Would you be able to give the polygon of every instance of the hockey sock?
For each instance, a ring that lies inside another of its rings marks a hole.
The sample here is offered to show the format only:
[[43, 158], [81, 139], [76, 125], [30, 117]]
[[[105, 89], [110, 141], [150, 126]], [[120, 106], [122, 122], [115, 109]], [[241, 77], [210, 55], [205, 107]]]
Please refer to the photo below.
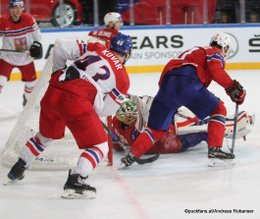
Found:
[[24, 91], [25, 98], [28, 100], [32, 92], [34, 87], [35, 87], [36, 81], [37, 80], [30, 82], [25, 82]]
[[21, 157], [26, 163], [27, 164], [26, 167], [30, 165], [30, 163], [44, 151], [44, 147], [40, 141], [40, 139], [36, 136], [31, 138], [27, 141], [26, 146], [22, 151], [20, 155], [20, 159]]
[[89, 148], [85, 149], [80, 156], [78, 161], [76, 167], [72, 168], [72, 173], [75, 174], [79, 174], [83, 177], [87, 177], [103, 158], [107, 155], [108, 151], [108, 144], [107, 142], [103, 142], [105, 143], [98, 144]]
[[158, 130], [154, 130], [150, 128], [146, 127], [144, 130], [138, 137], [132, 146], [130, 151], [135, 157], [139, 158], [151, 148], [154, 142], [158, 140], [164, 135], [165, 131]]
[[21, 152], [20, 157], [22, 159], [26, 162], [26, 167], [28, 167], [32, 161], [42, 153], [45, 149], [53, 140], [48, 138], [43, 137], [40, 133], [37, 133], [34, 137], [31, 138], [26, 142], [25, 146]]
[[222, 101], [220, 101], [219, 104], [213, 113], [211, 114], [208, 125], [208, 145], [211, 147], [221, 147], [223, 143], [224, 135], [225, 131], [225, 127], [226, 109]]

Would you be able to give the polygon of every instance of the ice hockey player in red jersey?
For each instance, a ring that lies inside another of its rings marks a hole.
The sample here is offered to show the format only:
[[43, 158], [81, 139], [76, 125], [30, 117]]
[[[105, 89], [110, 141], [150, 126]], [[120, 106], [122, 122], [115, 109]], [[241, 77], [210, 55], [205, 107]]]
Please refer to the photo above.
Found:
[[[96, 191], [94, 187], [87, 185], [84, 181], [98, 164], [100, 160], [106, 156], [108, 151], [107, 136], [103, 127], [100, 117], [114, 114], [120, 105], [128, 91], [130, 84], [129, 77], [124, 66], [124, 64], [130, 56], [132, 46], [131, 37], [118, 33], [111, 41], [110, 49], [99, 43], [88, 43], [80, 41], [74, 42], [59, 41], [55, 43], [53, 54], [53, 72], [46, 92], [41, 101], [40, 123], [39, 132], [33, 137], [29, 139], [23, 149], [17, 162], [12, 168], [8, 174], [8, 178], [13, 181], [20, 180], [24, 177], [24, 171], [36, 157], [42, 153], [53, 140], [64, 138], [65, 126], [70, 130], [74, 137], [78, 146], [82, 151], [76, 166], [69, 171], [68, 178], [64, 186], [64, 193], [61, 197], [68, 198], [77, 198], [84, 197], [91, 198], [95, 197]], [[72, 64], [66, 67], [66, 60], [75, 60]]]
[[[42, 57], [42, 53], [41, 36], [39, 28], [34, 18], [29, 14], [24, 12], [24, 4], [23, 0], [10, 0], [10, 14], [3, 15], [0, 19], [0, 37], [2, 37], [2, 48], [0, 60], [0, 93], [8, 80], [9, 80], [12, 69], [16, 67], [21, 71], [22, 77], [22, 81], [25, 82], [23, 98], [24, 107], [36, 83], [36, 72], [34, 63], [34, 59], [39, 59]], [[13, 50], [18, 52], [6, 51], [8, 50]]]
[[118, 33], [120, 29], [123, 24], [122, 18], [120, 14], [115, 12], [108, 12], [104, 17], [104, 22], [106, 27], [103, 29], [96, 30], [89, 32], [89, 41], [95, 42], [97, 41], [105, 45], [109, 48], [111, 39]]
[[120, 167], [129, 166], [135, 161], [135, 157], [140, 158], [140, 156], [150, 149], [154, 142], [160, 139], [168, 129], [178, 108], [185, 106], [197, 116], [201, 120], [210, 115], [208, 126], [208, 158], [211, 160], [216, 159], [220, 161], [236, 158], [233, 153], [225, 152], [221, 149], [223, 142], [225, 131], [225, 122], [227, 112], [223, 102], [207, 89], [207, 88], [213, 80], [225, 89], [227, 93], [236, 104], [242, 104], [246, 95], [245, 89], [241, 86], [239, 82], [231, 78], [224, 69], [225, 65], [225, 59], [229, 57], [232, 50], [232, 43], [229, 35], [225, 33], [220, 33], [212, 36], [209, 46], [203, 47], [198, 46], [185, 51], [179, 55], [177, 59], [172, 59], [165, 67], [161, 75], [159, 82], [159, 90], [152, 103], [149, 114], [148, 122], [146, 127], [138, 137], [131, 148], [130, 153], [121, 159], [122, 163]]
[[[207, 142], [208, 135], [207, 130], [208, 123], [210, 118], [208, 117], [200, 121], [191, 111], [184, 107], [180, 107], [175, 115], [172, 123], [161, 139], [154, 143], [152, 147], [145, 154], [159, 154], [183, 152], [190, 148], [194, 147], [203, 141]], [[153, 97], [145, 95], [146, 96], [133, 96], [128, 100], [123, 103], [117, 111], [115, 116], [113, 116], [112, 123], [112, 130], [126, 146], [131, 147], [138, 136], [147, 123], [148, 116]], [[237, 121], [236, 138], [244, 138], [252, 131], [250, 126], [254, 124], [254, 115], [250, 115], [244, 111], [238, 112]], [[234, 127], [234, 116], [227, 116], [225, 127], [225, 139], [232, 139]], [[114, 150], [123, 151], [117, 141], [113, 141], [113, 146]]]

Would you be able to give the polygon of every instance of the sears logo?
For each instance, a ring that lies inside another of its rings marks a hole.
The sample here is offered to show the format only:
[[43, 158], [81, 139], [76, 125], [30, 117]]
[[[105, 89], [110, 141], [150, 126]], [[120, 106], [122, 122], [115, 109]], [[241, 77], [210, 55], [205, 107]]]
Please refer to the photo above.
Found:
[[253, 53], [258, 52], [260, 52], [260, 34], [254, 34], [253, 38], [250, 38], [248, 44], [249, 42], [249, 52]]
[[239, 44], [237, 39], [233, 34], [229, 33], [226, 34], [230, 35], [230, 37], [232, 45], [232, 50], [233, 50], [229, 58], [229, 59], [235, 56], [238, 52], [239, 48]]

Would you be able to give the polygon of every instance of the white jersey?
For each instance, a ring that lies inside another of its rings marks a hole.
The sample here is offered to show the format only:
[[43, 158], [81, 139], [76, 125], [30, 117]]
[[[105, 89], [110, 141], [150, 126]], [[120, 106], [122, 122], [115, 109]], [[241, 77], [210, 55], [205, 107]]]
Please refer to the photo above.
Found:
[[1, 59], [15, 66], [22, 66], [26, 65], [30, 63], [34, 60], [30, 55], [28, 51], [35, 40], [36, 41], [41, 42], [41, 34], [38, 26], [33, 17], [29, 14], [23, 13], [20, 18], [19, 22], [13, 22], [10, 15], [5, 15], [0, 18], [0, 37], [2, 37], [2, 49], [13, 50], [24, 52], [24, 53], [11, 52], [7, 52], [1, 51]]
[[[55, 42], [53, 54], [53, 71], [56, 72], [57, 70], [64, 69], [63, 72], [59, 78], [59, 81], [66, 81], [67, 77], [75, 77], [80, 80], [74, 83], [73, 89], [68, 87], [71, 85], [67, 85], [66, 89], [70, 89], [70, 91], [84, 97], [86, 94], [84, 87], [84, 83], [87, 87], [90, 82], [96, 89], [96, 92], [94, 106], [96, 112], [101, 116], [106, 116], [114, 114], [123, 101], [128, 90], [130, 81], [127, 73], [123, 64], [116, 55], [105, 47], [105, 46], [98, 43], [88, 43], [85, 41], [67, 41], [59, 40]], [[66, 68], [67, 64], [67, 60], [75, 60]], [[53, 86], [61, 86], [65, 86], [56, 84]], [[74, 87], [76, 83], [78, 87]]]

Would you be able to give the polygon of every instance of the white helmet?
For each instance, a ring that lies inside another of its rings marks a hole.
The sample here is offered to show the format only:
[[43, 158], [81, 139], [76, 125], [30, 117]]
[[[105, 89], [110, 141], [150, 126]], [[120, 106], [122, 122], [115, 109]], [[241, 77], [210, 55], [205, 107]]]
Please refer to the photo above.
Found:
[[213, 35], [211, 39], [210, 44], [211, 45], [215, 43], [216, 44], [222, 49], [222, 53], [225, 59], [229, 57], [234, 51], [233, 50], [233, 45], [229, 34], [223, 33], [220, 33]]
[[111, 12], [107, 13], [104, 17], [104, 22], [107, 27], [111, 21], [112, 24], [116, 24], [114, 23], [118, 22], [120, 23], [120, 25], [124, 25], [123, 24], [122, 18], [120, 14], [115, 12]]

